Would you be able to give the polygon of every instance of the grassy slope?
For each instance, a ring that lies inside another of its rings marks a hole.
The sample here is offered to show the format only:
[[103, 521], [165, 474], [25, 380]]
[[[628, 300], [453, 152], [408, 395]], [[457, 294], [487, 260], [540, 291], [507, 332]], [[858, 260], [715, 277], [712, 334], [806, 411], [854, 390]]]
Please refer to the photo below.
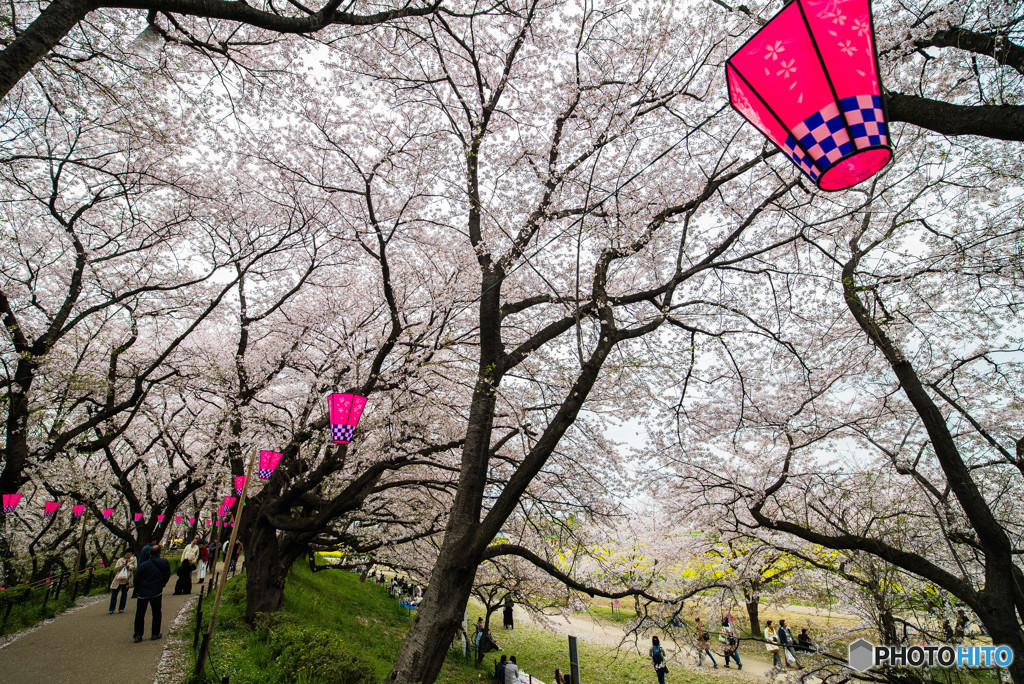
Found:
[[[335, 635], [360, 656], [371, 662], [378, 682], [384, 679], [399, 651], [412, 617], [381, 586], [359, 582], [355, 574], [338, 571], [324, 571], [313, 574], [305, 565], [296, 564], [287, 584], [284, 609], [270, 630], [271, 635], [306, 628]], [[300, 670], [284, 667], [277, 661], [266, 630], [252, 629], [242, 621], [244, 576], [228, 581], [211, 650], [213, 665], [208, 674], [230, 674], [232, 682], [307, 682]], [[516, 655], [522, 668], [550, 684], [556, 667], [568, 670], [568, 650], [565, 637], [528, 625], [520, 625], [512, 633], [497, 629], [495, 635], [507, 655]], [[609, 648], [581, 643], [580, 652], [584, 680], [589, 684], [650, 684], [653, 674], [649, 660], [635, 654], [619, 653]], [[496, 654], [490, 653], [479, 669], [452, 650], [438, 681], [442, 684], [460, 684], [487, 681]], [[703, 681], [702, 677], [680, 671], [671, 673], [674, 684]], [[715, 680], [727, 679], [715, 673]]]

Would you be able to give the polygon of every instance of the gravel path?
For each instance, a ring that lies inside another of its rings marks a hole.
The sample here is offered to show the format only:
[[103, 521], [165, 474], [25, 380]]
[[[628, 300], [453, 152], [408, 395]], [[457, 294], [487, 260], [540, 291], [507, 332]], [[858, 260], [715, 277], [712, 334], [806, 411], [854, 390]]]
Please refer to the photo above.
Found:
[[[164, 650], [165, 640], [150, 641], [151, 614], [147, 612], [145, 640], [136, 644], [132, 638], [136, 601], [130, 598], [123, 614], [108, 614], [109, 598], [108, 594], [96, 599], [90, 599], [38, 627], [27, 630], [0, 649], [0, 679], [21, 684], [79, 684], [83, 682], [115, 682], [119, 684], [153, 684]], [[161, 631], [167, 635], [179, 612], [189, 599], [189, 595], [175, 596], [171, 594], [174, 580], [173, 575], [164, 592]], [[198, 585], [194, 585], [194, 591], [198, 594]]]

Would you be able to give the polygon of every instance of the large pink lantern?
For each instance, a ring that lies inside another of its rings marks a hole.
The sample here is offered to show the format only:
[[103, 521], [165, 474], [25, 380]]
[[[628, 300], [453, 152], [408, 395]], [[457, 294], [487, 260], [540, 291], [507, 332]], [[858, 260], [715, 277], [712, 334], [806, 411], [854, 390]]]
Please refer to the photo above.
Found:
[[73, 505], [73, 517], [79, 517], [83, 515], [86, 509], [86, 505]]
[[793, 0], [727, 60], [726, 69], [730, 104], [777, 146], [822, 190], [842, 190], [865, 180], [883, 168], [892, 158], [887, 121], [881, 96], [869, 0]]
[[105, 508], [103, 509], [102, 510], [102, 514], [104, 519], [109, 519], [115, 510], [111, 508]]
[[143, 517], [143, 513], [134, 513], [134, 520], [135, 522], [139, 522], [142, 518]]
[[245, 476], [235, 476], [234, 481], [236, 492], [239, 496], [241, 495], [245, 484]]
[[329, 399], [329, 405], [331, 436], [331, 441], [335, 443], [349, 443], [353, 437], [354, 431], [358, 423], [367, 399], [361, 396], [352, 394], [330, 394]]
[[60, 502], [54, 501], [46, 501], [44, 504], [44, 515], [48, 517], [55, 515], [56, 512], [60, 505]]
[[157, 515], [158, 526], [162, 523], [165, 518], [165, 516], [163, 515]]
[[223, 504], [221, 508], [225, 513], [229, 513], [231, 508], [238, 499], [235, 497], [229, 496], [225, 496]]
[[2, 499], [3, 513], [10, 513], [14, 512], [23, 495], [19, 492], [14, 494], [3, 494]]
[[259, 462], [258, 477], [264, 480], [268, 480], [276, 468], [283, 456], [282, 453], [264, 450], [260, 451]]

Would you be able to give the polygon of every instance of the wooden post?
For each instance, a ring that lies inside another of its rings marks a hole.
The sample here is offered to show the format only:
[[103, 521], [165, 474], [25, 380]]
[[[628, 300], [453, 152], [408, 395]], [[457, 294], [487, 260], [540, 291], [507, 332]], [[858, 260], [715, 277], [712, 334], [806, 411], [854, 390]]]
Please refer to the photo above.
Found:
[[218, 610], [222, 595], [228, 567], [228, 560], [234, 547], [244, 511], [243, 507], [245, 502], [253, 468], [255, 461], [256, 451], [251, 454], [246, 473], [246, 478], [238, 504], [237, 514], [234, 518], [234, 522], [228, 546], [229, 551], [225, 556], [223, 567], [223, 573], [218, 579], [217, 589], [213, 606], [211, 612], [209, 627], [203, 638], [197, 658], [194, 673], [197, 677], [201, 675], [204, 669], [205, 661], [209, 651], [210, 642], [215, 625]]
[[82, 527], [80, 541], [74, 571], [72, 578], [71, 591], [71, 601], [74, 602], [76, 593], [78, 575], [83, 555], [86, 535], [86, 520], [88, 512], [88, 501], [82, 515]]

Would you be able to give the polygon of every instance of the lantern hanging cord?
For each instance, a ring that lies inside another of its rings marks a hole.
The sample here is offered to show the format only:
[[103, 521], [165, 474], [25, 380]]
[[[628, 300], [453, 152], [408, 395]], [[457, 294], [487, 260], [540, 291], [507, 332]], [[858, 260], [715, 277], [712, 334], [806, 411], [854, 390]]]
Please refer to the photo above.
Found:
[[486, 289], [476, 298], [464, 306], [459, 313], [465, 310], [478, 301], [492, 289], [501, 284], [505, 279], [531, 260], [585, 219], [587, 215], [600, 207], [652, 167], [663, 158], [688, 140], [690, 136], [698, 131], [729, 106], [727, 102], [686, 133], [682, 138], [664, 150], [652, 159], [646, 165], [624, 181], [612, 191], [589, 208], [585, 209], [581, 215], [562, 230], [536, 249], [533, 253], [523, 258], [495, 283]]

